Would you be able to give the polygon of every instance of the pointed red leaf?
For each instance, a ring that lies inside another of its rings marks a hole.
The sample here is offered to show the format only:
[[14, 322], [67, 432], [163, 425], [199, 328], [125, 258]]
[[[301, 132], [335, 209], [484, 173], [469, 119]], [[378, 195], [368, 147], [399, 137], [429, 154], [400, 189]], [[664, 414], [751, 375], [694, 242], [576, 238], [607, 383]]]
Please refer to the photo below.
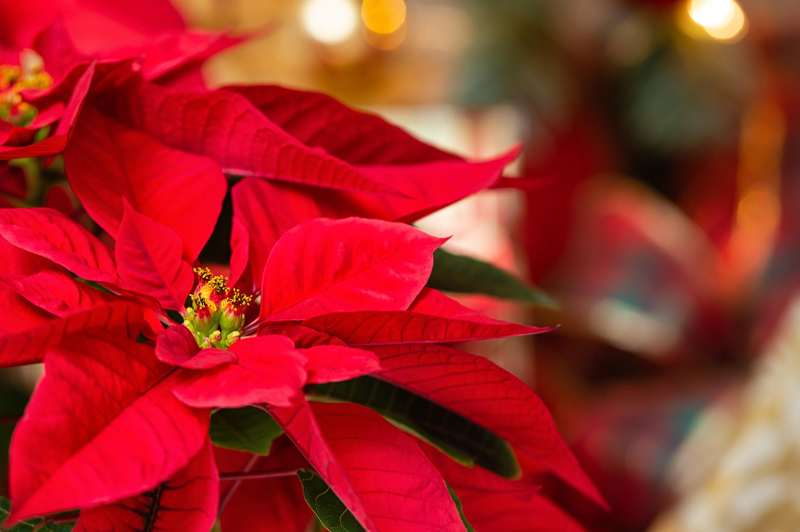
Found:
[[238, 355], [238, 363], [221, 365], [208, 370], [198, 371], [183, 369], [177, 372], [172, 381], [172, 389], [176, 397], [187, 405], [198, 407], [218, 407], [233, 408], [262, 403], [280, 406], [287, 406], [291, 403], [290, 399], [298, 393], [305, 382], [306, 374], [304, 368], [307, 358], [299, 351], [295, 350], [293, 342], [287, 337], [274, 335], [265, 337], [247, 338], [237, 341], [227, 350]]
[[81, 75], [74, 87], [67, 105], [53, 135], [37, 143], [28, 146], [16, 147], [0, 146], [0, 160], [7, 160], [25, 157], [38, 157], [54, 155], [62, 152], [67, 145], [73, 128], [89, 90], [95, 71], [95, 64], [91, 63]]
[[115, 114], [135, 127], [144, 131], [166, 144], [185, 151], [214, 158], [228, 174], [263, 177], [332, 188], [404, 197], [392, 186], [384, 182], [377, 183], [363, 177], [356, 168], [328, 154], [324, 150], [306, 146], [278, 127], [242, 96], [226, 91], [196, 93], [179, 93], [152, 83], [141, 82], [130, 84], [115, 100]]
[[146, 42], [153, 36], [163, 32], [180, 28], [185, 26], [178, 11], [171, 3], [160, 0], [145, 0], [133, 4], [126, 2], [109, 2], [94, 0], [65, 1], [61, 0], [27, 0], [21, 4], [12, 0], [0, 6], [0, 13], [9, 16], [10, 27], [13, 44], [18, 47], [30, 47], [30, 42], [37, 33], [47, 27], [57, 15], [62, 14], [70, 33], [79, 45], [83, 53], [94, 55], [103, 54], [122, 46]]
[[333, 345], [346, 347], [346, 344], [341, 340], [337, 338], [310, 328], [299, 325], [293, 322], [278, 322], [265, 324], [259, 328], [259, 335], [268, 335], [275, 334], [287, 336], [294, 342], [296, 348], [307, 348], [322, 345]]
[[208, 369], [225, 364], [229, 364], [238, 362], [238, 356], [232, 351], [213, 348], [200, 349], [195, 339], [189, 330], [182, 325], [175, 325], [167, 328], [156, 340], [155, 354], [158, 359], [164, 363], [184, 368], [197, 370]]
[[182, 246], [180, 238], [170, 229], [135, 211], [123, 197], [123, 215], [117, 236], [116, 255], [120, 276], [128, 288], [156, 298], [167, 310], [184, 310], [185, 302], [194, 282], [194, 276], [190, 265], [181, 258]]
[[362, 311], [325, 314], [305, 320], [302, 325], [336, 336], [352, 346], [383, 345], [410, 343], [435, 343], [476, 340], [534, 334], [554, 329], [527, 326], [496, 320], [462, 305], [434, 290], [425, 287], [407, 311]]
[[112, 294], [98, 290], [67, 275], [59, 272], [46, 270], [34, 275], [5, 281], [30, 302], [40, 308], [57, 316], [63, 317], [71, 314], [80, 309], [85, 309], [121, 300], [121, 298]]
[[313, 410], [306, 402], [290, 409], [272, 409], [273, 415], [315, 469], [364, 527], [372, 532], [456, 531], [461, 532], [465, 530], [455, 506], [441, 477], [416, 444], [413, 439], [367, 408], [352, 404], [314, 403]]
[[[11, 321], [13, 333], [25, 333], [7, 345], [7, 350], [11, 350], [11, 345], [22, 346], [29, 352], [27, 356], [41, 356], [41, 350], [48, 345], [57, 343], [62, 336], [81, 330], [96, 327], [113, 330], [135, 340], [141, 331], [151, 337], [157, 336], [163, 329], [157, 315], [139, 298], [122, 297], [98, 290], [63, 273], [52, 270], [46, 270], [37, 274], [25, 277], [7, 278], [4, 282], [32, 304], [64, 320], [54, 319], [52, 315], [29, 331], [19, 325], [19, 319]], [[39, 339], [30, 337], [37, 334], [45, 334], [45, 338]], [[33, 345], [24, 345], [30, 339], [34, 340]]]
[[264, 336], [277, 334], [286, 336], [292, 339], [296, 348], [300, 349], [308, 358], [306, 365], [307, 383], [319, 383], [340, 381], [375, 372], [380, 367], [378, 358], [369, 351], [349, 348], [339, 339], [318, 331], [289, 322], [280, 322], [266, 325], [259, 330], [259, 334]]
[[254, 278], [259, 279], [271, 249], [283, 234], [304, 221], [323, 217], [339, 219], [354, 216], [373, 219], [412, 221], [481, 190], [495, 182], [505, 166], [517, 156], [518, 150], [513, 151], [494, 160], [475, 163], [457, 162], [391, 167], [363, 167], [362, 171], [373, 174], [375, 179], [382, 179], [403, 191], [408, 197], [402, 198], [332, 190], [317, 189], [294, 184], [248, 178], [233, 186], [232, 193], [235, 213], [250, 235], [260, 235], [250, 240], [250, 259]]
[[122, 198], [126, 199], [136, 211], [173, 230], [181, 238], [184, 260], [191, 262], [195, 260], [214, 229], [227, 188], [226, 180], [219, 167], [212, 159], [189, 154], [170, 148], [138, 131], [131, 129], [87, 106], [84, 110], [69, 147], [64, 154], [65, 168], [73, 189], [92, 218], [112, 236], [116, 238], [123, 215]]
[[159, 484], [155, 488], [140, 495], [121, 500], [115, 503], [82, 511], [74, 532], [128, 532], [132, 530], [149, 531], [153, 530], [191, 532], [207, 532], [213, 527], [216, 517], [219, 498], [219, 479], [211, 442], [207, 440], [205, 445], [191, 460], [186, 467], [179, 471], [168, 480]]
[[465, 516], [477, 532], [492, 532], [499, 530], [506, 532], [587, 532], [584, 528], [569, 515], [542, 495], [537, 495], [527, 502], [497, 494], [488, 494], [480, 492], [467, 490], [457, 490], [457, 494], [461, 500]]
[[[222, 51], [246, 40], [249, 36], [229, 37], [226, 32], [212, 32], [200, 30], [191, 30], [181, 29], [181, 30], [164, 33], [150, 40], [144, 48], [138, 54], [135, 49], [130, 51], [130, 55], [142, 55], [142, 75], [145, 79], [152, 80], [166, 75], [190, 64], [198, 63]], [[119, 50], [115, 55], [122, 56]]]
[[96, 328], [90, 335], [73, 336], [48, 352], [45, 374], [13, 436], [11, 448], [11, 491], [14, 508], [10, 522], [27, 517], [98, 505], [135, 495], [152, 488], [185, 466], [207, 441], [209, 411], [188, 408], [174, 398], [165, 379], [169, 368], [156, 360], [152, 348]]
[[62, 267], [47, 259], [38, 255], [26, 251], [10, 243], [5, 239], [0, 237], [0, 273], [7, 274], [27, 276], [45, 270], [52, 270], [65, 271]]
[[321, 383], [341, 381], [372, 373], [380, 369], [379, 358], [369, 351], [332, 345], [317, 346], [302, 350], [308, 357], [306, 368], [308, 374], [307, 383]]
[[48, 208], [25, 208], [21, 209], [0, 209], [0, 235], [10, 243], [26, 251], [50, 260], [66, 268], [83, 279], [101, 282], [118, 283], [115, 261], [110, 249], [102, 243], [88, 231], [62, 214]]
[[522, 453], [557, 475], [602, 506], [606, 504], [597, 489], [585, 473], [559, 434], [545, 405], [531, 389], [511, 374], [484, 358], [440, 346], [414, 344], [371, 349], [380, 357], [382, 368], [375, 376], [409, 390], [464, 416], [508, 441], [517, 453]]
[[518, 145], [506, 153], [494, 159], [476, 162], [448, 161], [441, 161], [409, 166], [375, 166], [359, 168], [362, 173], [373, 179], [391, 183], [396, 183], [401, 192], [416, 200], [413, 204], [394, 198], [388, 198], [383, 203], [386, 214], [385, 218], [411, 222], [467, 196], [489, 187], [501, 177], [503, 169], [518, 157], [521, 149]]
[[0, 367], [14, 366], [41, 362], [46, 350], [51, 346], [57, 344], [65, 337], [76, 332], [94, 328], [102, 328], [135, 339], [145, 327], [145, 320], [142, 315], [142, 307], [136, 302], [125, 299], [85, 309], [78, 309], [63, 313], [63, 317], [57, 317], [35, 306], [21, 296], [9, 286], [0, 284], [0, 295], [3, 299], [4, 303], [0, 312]]
[[274, 85], [230, 86], [222, 89], [240, 94], [246, 98], [272, 121], [301, 142], [309, 146], [321, 148], [332, 155], [352, 164], [361, 165], [408, 165], [427, 162], [448, 160], [459, 161], [459, 157], [423, 143], [396, 126], [375, 115], [354, 110], [324, 94], [290, 89]]
[[283, 429], [286, 434], [314, 468], [353, 514], [360, 523], [372, 532], [379, 532], [368, 514], [363, 502], [358, 495], [344, 466], [340, 463], [323, 435], [310, 404], [302, 397], [298, 397], [292, 406], [285, 408], [271, 408], [267, 410]]
[[366, 309], [381, 310], [402, 310], [408, 307], [423, 287], [429, 276], [432, 266], [432, 252], [445, 240], [432, 237], [408, 225], [352, 218], [338, 221], [323, 219], [305, 222], [283, 236], [273, 249], [264, 271], [262, 286], [262, 303], [260, 316], [271, 320], [308, 318], [325, 313]]

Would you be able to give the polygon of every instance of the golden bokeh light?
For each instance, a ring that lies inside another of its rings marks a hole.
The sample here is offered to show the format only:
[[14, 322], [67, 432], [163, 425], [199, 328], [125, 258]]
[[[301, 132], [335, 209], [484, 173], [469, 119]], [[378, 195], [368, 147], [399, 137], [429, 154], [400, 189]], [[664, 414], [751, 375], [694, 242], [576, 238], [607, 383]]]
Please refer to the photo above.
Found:
[[376, 34], [383, 35], [394, 33], [403, 26], [406, 16], [406, 6], [403, 0], [364, 0], [362, 4], [361, 14], [365, 26], [372, 32]]
[[704, 28], [707, 34], [713, 38], [721, 41], [734, 42], [743, 36], [747, 27], [747, 20], [739, 4], [734, 0], [690, 0], [688, 7], [688, 11], [692, 20]]

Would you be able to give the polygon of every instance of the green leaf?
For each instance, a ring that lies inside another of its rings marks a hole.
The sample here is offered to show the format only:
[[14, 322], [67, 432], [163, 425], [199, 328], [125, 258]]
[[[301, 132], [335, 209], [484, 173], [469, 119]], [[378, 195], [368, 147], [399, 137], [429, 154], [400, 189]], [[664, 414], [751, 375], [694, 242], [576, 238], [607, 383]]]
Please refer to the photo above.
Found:
[[308, 392], [309, 398], [319, 400], [346, 401], [366, 406], [379, 413], [399, 427], [420, 437], [461, 463], [468, 466], [479, 465], [506, 478], [517, 478], [521, 470], [515, 455], [508, 442], [483, 427], [452, 411], [423, 397], [387, 382], [368, 376], [363, 376], [352, 380], [315, 385]]
[[460, 293], [481, 294], [488, 295], [493, 297], [549, 306], [558, 306], [557, 302], [540, 290], [530, 286], [511, 274], [488, 263], [470, 257], [453, 254], [438, 248], [433, 254], [434, 264], [427, 286], [436, 290]]
[[324, 526], [331, 532], [366, 532], [363, 527], [321, 477], [314, 472], [306, 470], [298, 470], [297, 474], [302, 484], [304, 497], [309, 506]]
[[71, 532], [76, 524], [74, 523], [64, 523], [56, 524], [50, 521], [41, 528], [36, 532]]
[[11, 502], [7, 499], [1, 496], [0, 497], [0, 527], [2, 525], [10, 514], [11, 508]]
[[[5, 532], [32, 532], [42, 520], [41, 518], [35, 518], [24, 521], [21, 521]], [[7, 499], [3, 497], [0, 497], [0, 526], [3, 526], [11, 511], [11, 502]]]
[[472, 527], [463, 513], [462, 504], [459, 498], [452, 489], [448, 483], [447, 485], [448, 491], [456, 506], [463, 523], [465, 527], [467, 532], [475, 532], [474, 528]]
[[268, 455], [273, 441], [284, 432], [268, 413], [261, 409], [247, 406], [243, 408], [218, 410], [211, 416], [210, 435], [212, 441], [216, 446], [253, 453], [260, 455]]
[[[2, 529], [6, 532], [31, 532], [35, 530], [38, 532], [72, 532], [75, 523], [62, 523], [58, 524], [48, 521], [40, 526], [43, 520], [42, 518], [33, 518], [18, 523], [9, 529]], [[11, 502], [4, 497], [0, 497], [0, 528], [2, 528], [11, 511]]]

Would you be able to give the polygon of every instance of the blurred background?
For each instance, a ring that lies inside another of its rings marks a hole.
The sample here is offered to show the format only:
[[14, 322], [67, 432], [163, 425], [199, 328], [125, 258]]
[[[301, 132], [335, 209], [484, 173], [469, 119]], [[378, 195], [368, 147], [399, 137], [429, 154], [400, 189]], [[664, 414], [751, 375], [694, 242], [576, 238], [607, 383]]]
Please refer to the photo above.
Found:
[[176, 0], [190, 25], [253, 34], [253, 40], [210, 61], [205, 72], [211, 84], [275, 83], [329, 93], [350, 105], [378, 112], [430, 142], [472, 158], [492, 157], [521, 141], [525, 155], [512, 170], [524, 190], [489, 190], [419, 223], [425, 231], [453, 236], [451, 250], [494, 262], [537, 284], [561, 303], [559, 309], [533, 308], [475, 298], [468, 303], [496, 316], [539, 325], [561, 323], [558, 331], [529, 340], [514, 339], [468, 347], [491, 357], [532, 385], [549, 405], [562, 432], [611, 505], [605, 514], [554, 481], [544, 489], [593, 531], [652, 532], [800, 531], [800, 299], [794, 301], [800, 278], [800, 110], [800, 0], [208, 0]]
[[419, 222], [421, 229], [452, 238], [450, 250], [494, 262], [539, 286], [560, 303], [559, 308], [529, 307], [473, 297], [468, 303], [498, 317], [539, 325], [562, 324], [558, 331], [526, 340], [510, 339], [467, 347], [489, 356], [534, 387], [551, 409], [560, 429], [612, 507], [606, 514], [553, 480], [544, 490], [592, 531], [639, 532], [792, 532], [800, 530], [800, 297], [800, 98], [800, 0], [174, 0], [190, 25], [253, 35], [250, 41], [209, 61], [205, 73], [211, 84], [273, 83], [329, 93], [347, 104], [377, 112], [429, 142], [472, 158], [488, 158], [522, 142], [525, 156], [508, 173], [521, 177], [519, 189], [489, 190]]

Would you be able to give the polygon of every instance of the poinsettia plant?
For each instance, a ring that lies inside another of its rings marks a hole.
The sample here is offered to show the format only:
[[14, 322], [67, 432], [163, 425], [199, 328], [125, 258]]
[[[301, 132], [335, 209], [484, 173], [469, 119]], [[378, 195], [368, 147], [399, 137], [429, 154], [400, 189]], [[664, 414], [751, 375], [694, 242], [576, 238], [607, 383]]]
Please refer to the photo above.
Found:
[[[509, 275], [484, 263], [438, 250], [444, 241], [421, 232], [408, 223], [497, 182], [516, 151], [492, 161], [470, 162], [422, 143], [376, 116], [355, 111], [324, 95], [271, 86], [204, 88], [197, 67], [204, 58], [237, 41], [223, 34], [200, 34], [177, 25], [148, 27], [126, 7], [51, 1], [51, 10], [35, 13], [1, 1], [0, 10], [20, 16], [0, 78], [0, 160], [6, 161], [0, 183], [23, 163], [37, 172], [61, 176], [77, 208], [51, 208], [42, 194], [22, 193], [0, 211], [0, 367], [44, 362], [44, 373], [13, 435], [10, 452], [10, 505], [0, 503], [7, 525], [44, 529], [75, 523], [75, 530], [207, 531], [328, 529], [334, 531], [580, 530], [580, 526], [537, 492], [552, 473], [601, 506], [604, 502], [562, 440], [545, 406], [525, 384], [487, 359], [454, 349], [455, 342], [535, 334], [549, 329], [498, 321], [460, 304], [435, 288], [537, 300], [538, 295]], [[131, 31], [74, 35], [100, 16]], [[171, 13], [169, 6], [150, 1], [160, 12]]]

